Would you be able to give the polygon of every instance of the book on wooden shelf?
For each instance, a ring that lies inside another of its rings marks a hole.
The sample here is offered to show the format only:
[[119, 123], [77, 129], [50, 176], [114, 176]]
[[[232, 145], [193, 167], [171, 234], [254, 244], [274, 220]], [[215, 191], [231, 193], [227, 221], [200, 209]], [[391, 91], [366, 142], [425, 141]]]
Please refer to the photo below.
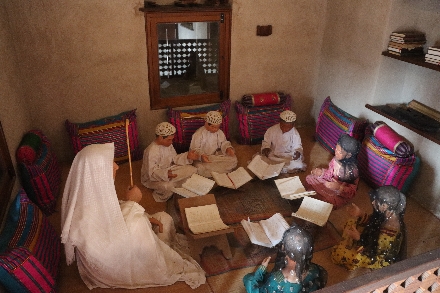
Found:
[[279, 243], [282, 239], [284, 233], [290, 226], [279, 212], [267, 219], [256, 222], [252, 222], [248, 219], [249, 220], [242, 220], [241, 223], [249, 238], [252, 243], [262, 246], [268, 247], [272, 247]]
[[325, 225], [332, 210], [333, 209], [333, 205], [329, 203], [310, 197], [304, 197], [302, 202], [297, 212], [292, 213], [292, 216], [297, 217], [302, 219], [313, 223], [320, 226], [324, 226]]
[[436, 65], [440, 65], [440, 61], [438, 60], [429, 59], [425, 59], [425, 62], [428, 63]]
[[422, 45], [426, 43], [426, 39], [421, 37], [419, 38], [407, 38], [395, 37], [391, 36], [390, 39], [390, 41], [403, 44], [412, 44], [410, 43], [417, 44], [422, 44]]
[[412, 101], [408, 103], [408, 108], [414, 109], [415, 110], [437, 121], [440, 121], [440, 112], [426, 105], [415, 100], [412, 100]]
[[397, 52], [389, 50], [387, 52], [391, 54], [404, 57], [417, 56], [423, 56], [423, 51], [421, 52], [418, 51], [414, 52]]
[[212, 175], [216, 183], [220, 186], [221, 186], [233, 189], [237, 189], [243, 185], [251, 180], [252, 180], [252, 178], [249, 174], [243, 167], [238, 167], [235, 171], [228, 173], [223, 173], [211, 172]]
[[440, 56], [440, 47], [438, 50], [433, 48], [434, 47], [429, 47], [427, 53], [428, 54], [436, 56]]
[[210, 232], [217, 231], [230, 228], [223, 222], [220, 216], [217, 204], [211, 204], [209, 205], [199, 206], [195, 207], [185, 208], [185, 212], [189, 228], [193, 234], [198, 234]]
[[425, 54], [425, 59], [429, 59], [433, 61], [440, 61], [440, 55], [437, 55]]
[[415, 31], [396, 31], [398, 32], [393, 32], [392, 31], [391, 36], [401, 37], [403, 38], [416, 37], [425, 37], [425, 34], [423, 32]]
[[283, 178], [274, 180], [275, 183], [279, 191], [282, 198], [288, 199], [290, 200], [312, 195], [314, 195], [317, 193], [314, 191], [306, 191], [298, 175], [293, 177]]
[[261, 156], [260, 155], [256, 155], [248, 165], [247, 168], [255, 174], [259, 179], [263, 180], [274, 177], [279, 175], [285, 163], [283, 162], [276, 164], [269, 164], [262, 160]]
[[[182, 189], [183, 188], [189, 191], [198, 195], [205, 195], [211, 190], [215, 183], [215, 181], [210, 179], [194, 173], [191, 177], [186, 180], [182, 185]], [[174, 192], [179, 193], [180, 189], [176, 188], [173, 188]], [[187, 197], [189, 197], [182, 194], [181, 193], [182, 196]], [[185, 193], [189, 195], [192, 193]]]
[[422, 47], [423, 49], [423, 44], [413, 43], [399, 43], [390, 41], [388, 45], [388, 47], [390, 47], [398, 49], [402, 49], [407, 48], [405, 49], [417, 48]]
[[419, 54], [419, 55], [423, 54], [423, 47], [405, 48], [398, 48], [390, 47], [389, 45], [388, 50], [389, 51], [397, 52], [402, 54], [403, 53], [408, 53]]

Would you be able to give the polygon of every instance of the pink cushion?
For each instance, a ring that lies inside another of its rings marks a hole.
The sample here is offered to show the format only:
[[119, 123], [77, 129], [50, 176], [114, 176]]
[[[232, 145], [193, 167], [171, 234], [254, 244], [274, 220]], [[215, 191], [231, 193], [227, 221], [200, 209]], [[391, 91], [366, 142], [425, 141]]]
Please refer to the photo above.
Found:
[[393, 152], [399, 157], [408, 157], [414, 153], [414, 149], [413, 145], [402, 136], [397, 133], [385, 123], [381, 121], [378, 121], [373, 124], [373, 133], [376, 139], [384, 146]]

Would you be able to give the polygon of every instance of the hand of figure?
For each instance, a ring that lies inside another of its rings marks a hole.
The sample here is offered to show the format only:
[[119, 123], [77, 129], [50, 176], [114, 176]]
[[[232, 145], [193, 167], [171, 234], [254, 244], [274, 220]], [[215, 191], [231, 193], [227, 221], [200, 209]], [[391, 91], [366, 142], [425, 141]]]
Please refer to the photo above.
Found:
[[123, 200], [128, 200], [133, 201], [139, 203], [142, 198], [142, 193], [140, 189], [135, 185], [132, 187], [128, 186], [125, 195], [125, 199]]
[[271, 256], [267, 257], [262, 261], [261, 265], [265, 266], [266, 267], [267, 267], [270, 261], [271, 257], [269, 257]]
[[362, 211], [361, 210], [356, 204], [352, 203], [348, 205], [347, 204], [346, 210], [348, 214], [352, 217], [356, 218], [361, 216], [362, 215]]
[[194, 160], [198, 160], [199, 156], [196, 151], [192, 150], [190, 150], [189, 152], [188, 150], [187, 159]]
[[153, 217], [150, 217], [149, 219], [151, 224], [153, 225], [157, 225], [159, 229], [159, 233], [163, 233], [163, 225], [160, 221]]
[[168, 170], [168, 178], [171, 178], [169, 179], [177, 177], [177, 174], [173, 174], [172, 171], [173, 170]]
[[295, 151], [294, 155], [292, 156], [292, 160], [296, 160], [300, 158], [301, 154], [299, 151]]
[[209, 159], [208, 155], [204, 154], [205, 155], [201, 155], [201, 161], [205, 163], [211, 163], [211, 161]]
[[227, 148], [226, 150], [226, 154], [229, 156], [235, 156], [235, 152], [233, 148], [229, 147], [231, 148]]
[[359, 240], [360, 238], [360, 233], [355, 227], [351, 226], [350, 227], [346, 227], [344, 230], [344, 233], [350, 237], [355, 240]]
[[332, 182], [325, 182], [324, 185], [328, 188], [334, 190], [338, 190], [340, 187], [341, 186], [340, 183], [339, 183], [335, 181], [330, 181]]
[[261, 151], [262, 155], [266, 156], [267, 158], [269, 154], [270, 154], [271, 150], [270, 148], [266, 148]]
[[322, 175], [323, 171], [321, 168], [316, 168], [312, 170], [311, 173], [312, 175], [317, 176], [318, 176], [318, 177]]

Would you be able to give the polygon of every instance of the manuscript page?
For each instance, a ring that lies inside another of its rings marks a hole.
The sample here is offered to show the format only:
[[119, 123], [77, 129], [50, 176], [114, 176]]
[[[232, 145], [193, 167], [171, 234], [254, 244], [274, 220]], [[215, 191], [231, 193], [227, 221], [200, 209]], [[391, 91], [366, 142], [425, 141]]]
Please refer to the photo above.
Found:
[[192, 233], [197, 234], [221, 230], [229, 228], [229, 226], [225, 225], [221, 218], [216, 204], [209, 204], [211, 205], [199, 206], [195, 207], [185, 208], [186, 217], [187, 217], [188, 226], [192, 232]]
[[293, 176], [295, 177], [291, 177], [279, 179], [274, 180], [275, 183], [279, 191], [282, 198], [289, 199], [295, 199], [300, 198], [306, 196], [314, 195], [317, 193], [314, 191], [306, 191], [298, 176]]
[[195, 173], [191, 176], [191, 177], [187, 179], [185, 183], [182, 184], [182, 187], [191, 191], [199, 195], [205, 195], [211, 190], [215, 183], [215, 181], [199, 175]]

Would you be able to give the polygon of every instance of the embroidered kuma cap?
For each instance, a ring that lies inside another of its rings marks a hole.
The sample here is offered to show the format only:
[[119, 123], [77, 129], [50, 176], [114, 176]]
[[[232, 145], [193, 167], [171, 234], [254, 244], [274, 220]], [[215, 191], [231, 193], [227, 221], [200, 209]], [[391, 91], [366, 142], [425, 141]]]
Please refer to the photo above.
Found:
[[157, 125], [155, 130], [155, 134], [159, 136], [167, 136], [172, 135], [176, 133], [176, 128], [171, 124], [167, 122], [162, 122]]
[[283, 111], [280, 115], [280, 118], [284, 121], [290, 123], [296, 121], [296, 114], [293, 112], [289, 110], [285, 110], [287, 111]]
[[220, 112], [216, 111], [210, 111], [206, 114], [205, 121], [208, 123], [214, 125], [218, 125], [222, 123], [222, 115]]

